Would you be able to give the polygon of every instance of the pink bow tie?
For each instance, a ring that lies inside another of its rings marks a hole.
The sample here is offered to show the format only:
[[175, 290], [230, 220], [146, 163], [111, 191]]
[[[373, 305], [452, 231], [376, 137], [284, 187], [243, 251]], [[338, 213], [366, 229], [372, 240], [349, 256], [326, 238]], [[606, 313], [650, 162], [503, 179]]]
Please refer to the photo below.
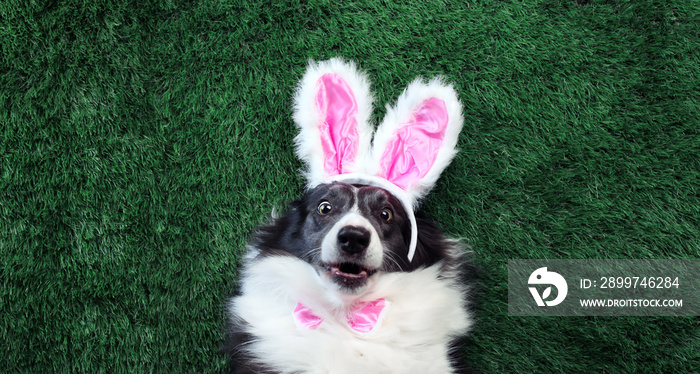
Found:
[[[385, 313], [388, 302], [384, 299], [376, 299], [378, 300], [367, 302], [361, 302], [351, 309], [346, 316], [346, 321], [351, 328], [356, 331], [362, 333], [367, 333], [373, 331], [376, 326], [380, 323]], [[294, 311], [294, 317], [300, 325], [309, 329], [315, 329], [323, 322], [322, 318], [316, 315], [306, 306], [299, 302]]]

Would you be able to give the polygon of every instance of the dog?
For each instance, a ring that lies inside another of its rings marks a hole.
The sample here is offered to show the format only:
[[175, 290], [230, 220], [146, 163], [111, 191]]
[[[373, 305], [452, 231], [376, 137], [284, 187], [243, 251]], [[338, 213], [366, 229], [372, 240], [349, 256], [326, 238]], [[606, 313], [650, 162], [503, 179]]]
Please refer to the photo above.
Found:
[[409, 85], [374, 133], [369, 123], [372, 104], [368, 78], [351, 61], [334, 59], [318, 63], [311, 62], [297, 89], [294, 106], [294, 120], [300, 130], [296, 140], [296, 153], [306, 164], [307, 190], [285, 213], [259, 229], [250, 242], [239, 278], [237, 294], [226, 305], [228, 323], [225, 353], [230, 356], [232, 373], [450, 373], [463, 372], [455, 345], [473, 326], [473, 318], [469, 311], [469, 287], [464, 281], [467, 262], [459, 242], [445, 237], [439, 228], [418, 211], [419, 202], [434, 185], [455, 154], [455, 147], [462, 124], [461, 105], [452, 86], [437, 78], [426, 83], [419, 78]]

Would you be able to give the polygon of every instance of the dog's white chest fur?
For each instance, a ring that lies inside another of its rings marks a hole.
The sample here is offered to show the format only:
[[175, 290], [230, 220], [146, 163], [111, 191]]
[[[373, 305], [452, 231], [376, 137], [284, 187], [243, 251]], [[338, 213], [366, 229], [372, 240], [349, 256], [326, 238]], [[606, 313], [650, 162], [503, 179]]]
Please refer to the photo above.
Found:
[[[356, 300], [340, 300], [336, 292], [325, 288], [325, 283], [309, 264], [291, 256], [270, 256], [250, 261], [242, 274], [241, 295], [233, 299], [229, 306], [229, 312], [248, 326], [248, 330], [255, 338], [243, 348], [273, 369], [283, 373], [451, 373], [448, 356], [449, 344], [453, 338], [464, 334], [472, 323], [464, 307], [463, 294], [454, 280], [439, 277], [441, 266], [437, 265], [411, 272], [378, 274], [370, 285], [368, 291]], [[368, 334], [357, 333], [346, 323], [345, 316], [350, 304], [373, 300], [385, 298], [389, 303], [380, 324]], [[293, 310], [300, 301], [324, 320], [317, 328], [311, 329], [298, 325], [293, 316]]]

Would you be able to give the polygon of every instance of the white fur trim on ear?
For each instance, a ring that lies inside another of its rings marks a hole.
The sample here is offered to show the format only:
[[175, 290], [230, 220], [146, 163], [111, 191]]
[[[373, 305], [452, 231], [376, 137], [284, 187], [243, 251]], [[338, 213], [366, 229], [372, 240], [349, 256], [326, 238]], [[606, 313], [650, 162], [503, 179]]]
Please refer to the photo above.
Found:
[[356, 124], [359, 138], [354, 165], [348, 165], [349, 171], [354, 172], [361, 171], [367, 165], [373, 129], [369, 124], [372, 108], [373, 99], [370, 92], [370, 85], [369, 80], [364, 73], [358, 71], [355, 64], [338, 58], [320, 62], [310, 62], [305, 74], [299, 84], [294, 99], [293, 118], [300, 131], [295, 139], [297, 156], [306, 164], [305, 176], [307, 180], [307, 188], [329, 181], [324, 168], [324, 155], [319, 127], [324, 124], [325, 118], [323, 118], [316, 105], [316, 99], [319, 89], [319, 80], [326, 74], [334, 74], [340, 77], [351, 90], [357, 103]]
[[448, 121], [443, 140], [434, 162], [427, 173], [414, 184], [406, 187], [405, 191], [413, 203], [415, 208], [421, 198], [425, 196], [434, 186], [441, 173], [449, 164], [457, 152], [456, 147], [463, 120], [461, 104], [452, 85], [446, 83], [439, 77], [431, 80], [426, 84], [422, 78], [415, 79], [404, 91], [398, 99], [396, 105], [392, 107], [387, 105], [387, 113], [382, 123], [378, 128], [374, 136], [372, 152], [372, 158], [373, 162], [367, 172], [373, 175], [378, 174], [379, 168], [379, 161], [388, 145], [395, 137], [398, 130], [411, 121], [416, 110], [427, 100], [435, 98], [440, 100], [444, 103]]

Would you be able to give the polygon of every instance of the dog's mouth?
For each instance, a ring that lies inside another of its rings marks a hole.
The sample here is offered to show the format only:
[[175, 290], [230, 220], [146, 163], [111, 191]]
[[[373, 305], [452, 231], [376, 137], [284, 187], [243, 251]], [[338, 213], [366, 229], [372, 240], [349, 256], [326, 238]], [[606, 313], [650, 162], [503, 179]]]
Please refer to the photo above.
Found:
[[324, 264], [325, 269], [333, 281], [345, 287], [353, 289], [365, 284], [368, 278], [377, 272], [377, 269], [370, 269], [356, 263], [350, 262], [343, 262], [339, 263], [328, 263]]

